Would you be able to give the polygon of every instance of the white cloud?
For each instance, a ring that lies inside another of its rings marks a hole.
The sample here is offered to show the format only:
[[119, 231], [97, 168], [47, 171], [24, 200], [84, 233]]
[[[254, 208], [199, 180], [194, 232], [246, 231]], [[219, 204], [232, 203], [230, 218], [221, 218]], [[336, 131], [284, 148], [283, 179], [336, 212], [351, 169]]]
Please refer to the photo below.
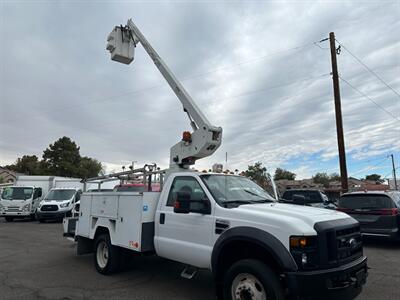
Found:
[[[338, 39], [395, 88], [400, 91], [399, 64], [400, 44], [388, 30], [393, 33], [400, 29], [399, 6], [395, 4], [323, 3], [219, 3], [117, 4], [64, 3], [58, 4], [40, 3], [34, 4], [6, 2], [0, 14], [2, 21], [0, 31], [8, 46], [0, 50], [0, 73], [1, 119], [0, 164], [6, 164], [25, 154], [41, 155], [42, 150], [60, 136], [68, 135], [80, 145], [82, 154], [104, 161], [108, 170], [118, 169], [128, 161], [157, 162], [164, 167], [168, 166], [169, 149], [190, 126], [178, 101], [141, 47], [137, 48], [135, 62], [128, 67], [111, 62], [105, 48], [105, 38], [114, 25], [125, 23], [128, 16], [133, 18], [146, 36], [176, 74], [213, 124], [224, 127], [224, 143], [215, 155], [196, 163], [199, 169], [208, 168], [215, 162], [225, 162], [225, 152], [229, 152], [229, 165], [242, 169], [260, 159], [271, 170], [284, 164], [290, 169], [291, 163], [299, 157], [313, 155], [320, 156], [320, 161], [307, 161], [302, 165], [293, 167], [300, 177], [309, 175], [316, 170], [332, 169], [328, 162], [337, 155], [336, 136], [330, 67], [329, 50], [318, 48], [311, 43], [326, 37], [330, 31], [335, 31]], [[400, 150], [399, 123], [341, 82], [346, 148], [353, 159], [360, 160]], [[385, 108], [400, 117], [399, 99], [343, 50], [338, 59], [341, 75]], [[319, 44], [322, 48], [328, 47], [327, 42]], [[24, 29], [29, 26], [29, 35]]]

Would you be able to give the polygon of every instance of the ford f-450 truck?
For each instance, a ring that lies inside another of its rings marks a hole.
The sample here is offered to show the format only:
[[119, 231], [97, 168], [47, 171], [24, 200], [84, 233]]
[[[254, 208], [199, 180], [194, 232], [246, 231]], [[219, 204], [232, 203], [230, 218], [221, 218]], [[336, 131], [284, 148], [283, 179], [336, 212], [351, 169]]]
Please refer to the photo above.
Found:
[[[194, 172], [188, 168], [198, 159], [210, 156], [219, 148], [222, 138], [222, 128], [211, 125], [196, 104], [133, 22], [129, 20], [127, 26], [118, 26], [109, 34], [107, 47], [113, 60], [127, 64], [133, 61], [134, 48], [141, 43], [182, 104], [184, 111], [188, 115], [193, 132], [185, 131], [180, 141], [170, 149], [170, 167], [164, 172], [160, 172], [161, 192], [135, 192], [83, 193], [75, 233], [78, 254], [94, 253], [96, 270], [105, 275], [118, 270], [122, 249], [128, 249], [135, 253], [152, 254], [188, 265], [182, 273], [182, 277], [193, 278], [197, 269], [209, 269], [213, 274], [218, 298], [226, 300], [250, 300], [283, 299], [287, 296], [298, 297], [313, 297], [319, 299], [353, 299], [360, 293], [367, 276], [367, 259], [363, 254], [359, 223], [342, 212], [310, 207], [279, 203], [255, 183], [244, 177], [233, 175]], [[143, 177], [149, 176], [149, 184], [155, 172], [143, 173]]]
[[76, 239], [78, 243], [78, 254], [94, 252], [96, 270], [103, 274], [108, 274], [118, 270], [122, 248], [145, 254], [153, 254], [189, 265], [191, 270], [185, 277], [190, 277], [197, 268], [212, 270], [220, 299], [283, 299], [287, 295], [316, 297], [321, 300], [329, 296], [335, 299], [352, 299], [360, 293], [367, 276], [367, 259], [363, 254], [359, 223], [344, 213], [323, 209], [279, 203], [260, 187], [245, 177], [222, 174], [206, 174], [194, 172], [177, 172], [169, 175], [161, 192], [128, 193], [124, 192], [100, 193], [84, 193], [81, 199], [79, 219], [76, 230]]

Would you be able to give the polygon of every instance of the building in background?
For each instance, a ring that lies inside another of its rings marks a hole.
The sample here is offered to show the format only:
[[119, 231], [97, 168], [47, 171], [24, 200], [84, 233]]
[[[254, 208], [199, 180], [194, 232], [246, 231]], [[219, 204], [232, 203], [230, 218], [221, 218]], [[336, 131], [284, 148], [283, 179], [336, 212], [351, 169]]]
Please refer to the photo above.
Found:
[[24, 175], [26, 174], [17, 173], [13, 171], [0, 167], [0, 178], [3, 178], [0, 180], [0, 184], [1, 182], [6, 183], [14, 183], [19, 175]]

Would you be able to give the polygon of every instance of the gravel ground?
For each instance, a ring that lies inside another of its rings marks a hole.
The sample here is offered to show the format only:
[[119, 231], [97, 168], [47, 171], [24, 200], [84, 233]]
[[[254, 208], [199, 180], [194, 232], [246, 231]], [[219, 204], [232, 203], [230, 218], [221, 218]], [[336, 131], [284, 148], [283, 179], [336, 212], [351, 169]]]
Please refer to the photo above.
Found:
[[[58, 223], [48, 223], [42, 224], [24, 220], [7, 223], [1, 217], [0, 222], [0, 299], [147, 299], [156, 300], [181, 299], [202, 300], [214, 298], [213, 286], [211, 273], [207, 271], [200, 271], [193, 280], [187, 280], [180, 277], [183, 265], [156, 257], [139, 257], [130, 259], [122, 272], [111, 276], [104, 276], [97, 273], [93, 264], [93, 259], [91, 255], [75, 256], [74, 244], [62, 237], [62, 225]], [[374, 241], [365, 241], [365, 251], [369, 260], [370, 272], [367, 284], [358, 299], [400, 299], [400, 245], [388, 242]]]

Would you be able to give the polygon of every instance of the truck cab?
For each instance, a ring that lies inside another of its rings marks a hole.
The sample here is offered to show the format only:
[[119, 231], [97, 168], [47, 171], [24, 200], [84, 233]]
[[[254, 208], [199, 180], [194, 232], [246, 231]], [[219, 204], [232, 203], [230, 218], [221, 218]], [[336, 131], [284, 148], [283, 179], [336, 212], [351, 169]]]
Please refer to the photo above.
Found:
[[64, 188], [60, 187], [61, 188], [54, 188], [49, 191], [44, 198], [40, 203], [36, 212], [36, 217], [39, 222], [43, 222], [49, 219], [56, 219], [60, 220], [66, 216], [70, 215], [75, 203], [80, 200], [81, 190], [77, 188], [69, 187]]
[[282, 203], [278, 202], [254, 182], [242, 176], [219, 174], [206, 174], [194, 172], [177, 172], [169, 175], [161, 192], [125, 193], [103, 193], [83, 194], [76, 234], [79, 255], [94, 251], [96, 268], [102, 275], [114, 272], [118, 269], [120, 248], [125, 248], [140, 253], [150, 253], [185, 264], [191, 268], [211, 270], [214, 276], [219, 299], [283, 299], [284, 295], [324, 297], [341, 297], [352, 299], [360, 293], [367, 276], [367, 260], [363, 253], [359, 223], [344, 213], [331, 210]]
[[15, 218], [24, 218], [29, 217], [32, 219], [34, 219], [37, 208], [39, 204], [42, 199], [42, 188], [33, 186], [9, 186], [3, 188], [0, 198], [0, 216], [4, 216], [7, 222], [12, 222]]

